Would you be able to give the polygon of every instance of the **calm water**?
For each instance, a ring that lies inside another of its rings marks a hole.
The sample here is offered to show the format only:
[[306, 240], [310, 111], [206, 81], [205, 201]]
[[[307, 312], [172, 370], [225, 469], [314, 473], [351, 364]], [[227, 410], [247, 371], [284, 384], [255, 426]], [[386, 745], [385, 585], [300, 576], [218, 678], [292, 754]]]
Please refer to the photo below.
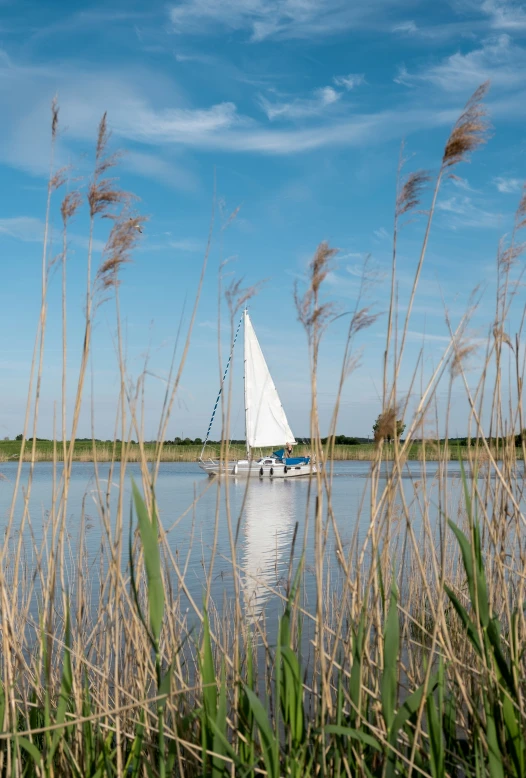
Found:
[[[228, 496], [234, 529], [239, 521], [237, 559], [242, 569], [244, 606], [254, 615], [273, 608], [273, 596], [269, 589], [282, 586], [288, 574], [293, 536], [298, 525], [293, 558], [298, 559], [305, 541], [306, 582], [305, 595], [314, 602], [314, 579], [310, 573], [313, 563], [312, 519], [314, 508], [314, 493], [309, 496], [309, 481], [300, 479], [265, 481], [251, 478], [247, 488], [246, 480], [229, 479]], [[156, 489], [160, 517], [168, 536], [170, 549], [181, 570], [186, 567], [185, 582], [190, 594], [197, 603], [201, 603], [214, 540], [218, 500], [217, 544], [213, 578], [212, 596], [217, 604], [233, 597], [233, 580], [230, 561], [231, 552], [226, 514], [226, 485], [223, 479], [219, 495], [217, 481], [212, 481], [193, 463], [162, 463]], [[101, 542], [104, 533], [98, 506], [93, 463], [74, 463], [68, 508], [67, 530], [71, 557], [75, 553], [83, 508], [86, 515], [86, 545], [94, 577], [98, 577]], [[350, 542], [356, 528], [361, 536], [368, 527], [369, 462], [336, 462], [334, 468], [333, 506], [344, 545]], [[30, 504], [32, 530], [35, 544], [41, 545], [52, 496], [52, 463], [38, 463], [35, 468]], [[0, 481], [0, 532], [5, 528], [16, 472], [16, 463], [0, 465], [0, 472], [5, 478]], [[423, 476], [422, 463], [412, 462], [407, 465], [404, 486], [407, 498], [416, 505], [414, 483]], [[126, 478], [125, 517], [129, 516], [131, 476], [141, 483], [139, 465], [128, 465]], [[119, 477], [118, 466], [113, 473], [112, 505], [116, 505]], [[99, 477], [105, 490], [109, 470], [108, 465], [99, 465]], [[337, 568], [333, 536], [328, 533], [328, 560], [334, 559]], [[426, 465], [426, 475], [431, 481], [438, 469], [434, 462]], [[26, 555], [30, 565], [33, 558], [30, 538], [26, 537]], [[457, 464], [451, 462], [448, 473], [454, 478], [461, 475]], [[21, 516], [22, 496], [17, 504], [17, 516]], [[310, 524], [306, 539], [304, 534], [307, 518]], [[26, 480], [30, 466], [26, 466], [22, 483]], [[197, 504], [192, 508], [195, 497], [200, 495]]]

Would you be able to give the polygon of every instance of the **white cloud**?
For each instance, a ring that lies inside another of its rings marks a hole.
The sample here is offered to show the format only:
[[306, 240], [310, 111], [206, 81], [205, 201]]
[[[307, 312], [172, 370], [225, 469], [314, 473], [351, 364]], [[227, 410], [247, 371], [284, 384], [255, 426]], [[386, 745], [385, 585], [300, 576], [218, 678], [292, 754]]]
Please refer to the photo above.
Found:
[[140, 141], [144, 139], [148, 142], [173, 142], [179, 137], [197, 136], [211, 134], [219, 130], [227, 128], [241, 121], [237, 115], [237, 108], [231, 101], [214, 105], [207, 109], [192, 109], [178, 108], [155, 111], [144, 101], [138, 100], [127, 108], [134, 110], [121, 111], [114, 121], [115, 132], [128, 138]]
[[401, 85], [408, 86], [413, 86], [412, 78], [407, 69], [406, 65], [400, 65], [397, 70], [397, 74], [392, 81]]
[[21, 217], [4, 218], [0, 220], [0, 234], [8, 236], [12, 238], [26, 242], [42, 242], [44, 234], [44, 224], [40, 219], [32, 217], [21, 216]]
[[384, 227], [380, 227], [379, 229], [373, 231], [376, 238], [380, 240], [385, 240], [390, 238], [389, 234], [385, 228]]
[[484, 0], [480, 7], [483, 13], [487, 14], [490, 18], [491, 27], [501, 30], [517, 31], [526, 29], [526, 11], [523, 4], [506, 0]]
[[170, 8], [170, 17], [175, 31], [182, 34], [216, 34], [225, 29], [250, 32], [251, 41], [258, 42], [270, 38], [310, 38], [338, 34], [347, 29], [378, 25], [378, 15], [388, 16], [390, 9], [396, 9], [396, 0], [373, 0], [366, 4], [351, 3], [346, 0], [220, 0], [182, 0]]
[[451, 184], [460, 189], [474, 193], [479, 191], [472, 187], [467, 180], [461, 177], [455, 175], [454, 177], [450, 178]]
[[404, 66], [400, 67], [395, 82], [412, 86], [421, 83], [430, 83], [447, 92], [466, 92], [466, 90], [473, 90], [486, 80], [490, 80], [493, 88], [510, 89], [524, 85], [526, 73], [526, 51], [512, 42], [511, 38], [506, 34], [502, 34], [497, 37], [486, 40], [482, 46], [465, 54], [458, 52], [446, 58], [441, 62], [418, 73], [410, 74]]
[[[44, 222], [37, 217], [21, 216], [0, 219], [0, 236], [6, 236], [10, 238], [24, 242], [38, 243], [42, 243], [44, 238]], [[68, 236], [69, 242], [83, 249], [87, 249], [90, 241], [84, 236], [70, 231]], [[96, 238], [92, 240], [92, 250], [96, 252], [101, 252], [104, 248], [105, 242]], [[56, 245], [56, 240], [54, 236], [55, 231], [52, 224], [47, 238]]]
[[338, 76], [333, 79], [336, 86], [343, 87], [348, 90], [351, 90], [365, 83], [365, 78], [364, 74], [352, 74], [352, 73], [345, 76]]
[[492, 229], [501, 228], [502, 222], [502, 215], [497, 213], [490, 212], [478, 207], [470, 197], [458, 197], [454, 196], [437, 202], [437, 209], [447, 214], [447, 224], [453, 230], [464, 227], [477, 228], [487, 228]]
[[416, 331], [412, 330], [408, 330], [407, 333], [408, 340], [413, 341], [431, 341], [441, 343], [451, 343], [451, 336], [447, 335], [439, 335]]
[[175, 240], [171, 240], [167, 243], [169, 247], [185, 253], [199, 253], [204, 249], [203, 242], [200, 240], [199, 240], [189, 238], [185, 239]]
[[[224, 102], [209, 106], [193, 107], [171, 79], [145, 69], [125, 70], [87, 71], [71, 63], [43, 68], [20, 67], [14, 64], [4, 69], [0, 62], [0, 96], [9, 120], [0, 124], [0, 161], [42, 176], [47, 174], [49, 154], [49, 104], [58, 89], [61, 106], [61, 127], [67, 127], [58, 145], [58, 165], [78, 159], [78, 151], [93, 143], [97, 125], [104, 110], [109, 108], [108, 119], [114, 135], [113, 146], [124, 142], [131, 150], [129, 166], [137, 172], [175, 185], [180, 175], [172, 155], [178, 149], [192, 148], [236, 153], [297, 154], [327, 147], [364, 146], [402, 137], [422, 129], [450, 126], [458, 116], [458, 104], [452, 109], [434, 109], [416, 100], [391, 109], [367, 113], [345, 112], [341, 92], [329, 86], [303, 97], [275, 103], [266, 100], [264, 107], [271, 118], [292, 121], [313, 120], [298, 126], [270, 126], [240, 113], [233, 102]], [[81, 158], [81, 171], [89, 174], [89, 160]], [[189, 173], [189, 180], [182, 180], [181, 187], [191, 189], [194, 183]], [[156, 146], [159, 150], [159, 157], [151, 153]], [[170, 147], [169, 155], [162, 147]]]
[[151, 154], [135, 151], [127, 153], [123, 159], [123, 166], [135, 173], [157, 180], [174, 189], [186, 191], [196, 191], [199, 185], [197, 177], [186, 169], [164, 158]]
[[523, 187], [523, 181], [519, 179], [514, 178], [496, 177], [493, 181], [495, 185], [499, 192], [506, 194], [513, 194], [520, 193]]
[[300, 119], [317, 116], [340, 99], [341, 93], [337, 92], [333, 87], [327, 86], [322, 88], [315, 90], [312, 97], [308, 98], [297, 98], [289, 102], [273, 103], [261, 95], [259, 99], [260, 104], [267, 116], [272, 121], [275, 119]]
[[413, 20], [409, 20], [395, 25], [392, 29], [393, 32], [398, 32], [410, 34], [414, 34], [418, 32], [418, 28], [416, 24]]

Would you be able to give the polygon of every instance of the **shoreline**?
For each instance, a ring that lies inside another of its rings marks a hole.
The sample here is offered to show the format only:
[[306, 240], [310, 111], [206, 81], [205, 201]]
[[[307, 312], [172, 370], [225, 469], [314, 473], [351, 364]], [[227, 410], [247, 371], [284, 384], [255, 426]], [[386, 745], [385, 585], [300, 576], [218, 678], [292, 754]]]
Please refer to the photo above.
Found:
[[[442, 445], [414, 443], [410, 448], [406, 458], [410, 461], [454, 461], [465, 460], [476, 456], [479, 462], [490, 461], [486, 449], [464, 446], [450, 445], [446, 447]], [[80, 441], [75, 444], [73, 462], [101, 462], [122, 461], [122, 444], [98, 443], [93, 446], [92, 442]], [[353, 445], [335, 445], [333, 457], [327, 457], [325, 461], [354, 461], [371, 462], [376, 459], [376, 443]], [[186, 446], [165, 444], [161, 456], [161, 462], [173, 462], [198, 463], [201, 446], [190, 445]], [[64, 451], [61, 443], [54, 444], [46, 441], [37, 443], [34, 462], [64, 462]], [[8, 462], [18, 462], [20, 455], [20, 443], [16, 441], [0, 441], [0, 466]], [[142, 461], [139, 444], [129, 444], [126, 454], [127, 462], [131, 463]], [[246, 454], [243, 446], [235, 445], [230, 448], [228, 458], [233, 460], [245, 458]], [[382, 452], [382, 461], [392, 461], [394, 457], [394, 447], [385, 445]], [[155, 461], [155, 444], [145, 444], [144, 448], [147, 461]], [[205, 459], [219, 457], [219, 447], [210, 444], [205, 452]], [[23, 462], [33, 462], [31, 446], [26, 444]], [[298, 446], [294, 455], [301, 456], [309, 455], [309, 448], [305, 446]], [[517, 448], [514, 453], [517, 460], [523, 461], [522, 448]], [[495, 458], [501, 458], [502, 450], [491, 449]], [[258, 456], [270, 453], [264, 450]]]

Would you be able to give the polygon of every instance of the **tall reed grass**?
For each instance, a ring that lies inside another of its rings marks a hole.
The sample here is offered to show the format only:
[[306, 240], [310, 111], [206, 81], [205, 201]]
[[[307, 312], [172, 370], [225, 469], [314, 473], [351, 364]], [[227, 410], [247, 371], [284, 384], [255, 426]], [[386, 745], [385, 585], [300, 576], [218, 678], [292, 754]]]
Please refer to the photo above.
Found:
[[[130, 211], [132, 199], [107, 176], [118, 160], [109, 150], [106, 117], [101, 120], [87, 199], [90, 218], [84, 335], [73, 417], [66, 427], [67, 319], [63, 314], [62, 440], [71, 442], [54, 447], [54, 492], [39, 535], [29, 503], [37, 460], [36, 439], [46, 326], [49, 270], [48, 233], [50, 206], [66, 175], [51, 165], [42, 269], [42, 298], [20, 459], [0, 555], [0, 774], [8, 776], [293, 776], [526, 776], [523, 464], [518, 465], [514, 444], [489, 445], [489, 437], [505, 440], [524, 427], [522, 401], [524, 354], [520, 331], [512, 341], [505, 327], [519, 288], [515, 270], [522, 248], [519, 235], [525, 224], [526, 196], [519, 203], [513, 235], [497, 256], [498, 294], [480, 381], [474, 390], [466, 379], [465, 362], [472, 346], [464, 337], [471, 312], [467, 310], [419, 397], [413, 416], [397, 391], [410, 321], [442, 181], [485, 140], [484, 85], [470, 99], [448, 138], [434, 185], [408, 309], [398, 330], [396, 311], [396, 256], [401, 217], [415, 212], [428, 172], [400, 173], [396, 199], [391, 303], [386, 336], [382, 417], [367, 490], [368, 531], [343, 542], [332, 498], [334, 447], [321, 445], [316, 388], [319, 355], [333, 314], [323, 288], [335, 252], [322, 243], [314, 255], [308, 288], [295, 290], [299, 317], [305, 328], [312, 380], [311, 452], [327, 463], [310, 481], [305, 533], [312, 534], [315, 551], [316, 600], [308, 604], [302, 595], [304, 556], [293, 553], [284, 590], [272, 592], [283, 603], [276, 633], [264, 619], [251, 619], [242, 607], [243, 580], [254, 572], [241, 567], [236, 554], [243, 515], [232, 512], [228, 481], [217, 479], [208, 485], [218, 496], [203, 602], [194, 601], [186, 581], [186, 563], [174, 555], [156, 506], [156, 478], [163, 455], [162, 443], [156, 447], [153, 467], [142, 436], [143, 378], [131, 390], [122, 351], [118, 292], [120, 271], [138, 240], [142, 217]], [[118, 485], [112, 485], [118, 444], [113, 445], [109, 480], [99, 478], [99, 451], [93, 447], [96, 504], [103, 527], [98, 572], [87, 565], [85, 509], [77, 518], [80, 535], [75, 549], [68, 539], [70, 489], [76, 437], [90, 355], [94, 318], [107, 295], [113, 296], [121, 380], [116, 434], [122, 441]], [[447, 463], [453, 453], [447, 445], [437, 447], [438, 475], [431, 485], [423, 468], [411, 499], [401, 483], [414, 438], [421, 437], [433, 412], [438, 385], [462, 384], [471, 409], [466, 434], [478, 443], [467, 448], [461, 479], [462, 495], [453, 515]], [[211, 598], [221, 509], [224, 500], [235, 598], [223, 608]], [[349, 326], [330, 434], [336, 434], [341, 393], [355, 366], [356, 339], [375, 319], [359, 297]], [[181, 359], [172, 363], [159, 425], [159, 440], [165, 434], [186, 360], [208, 256], [207, 249]], [[133, 484], [133, 514], [129, 520], [123, 494], [132, 438], [139, 440], [141, 484]], [[67, 296], [67, 232], [85, 193], [68, 193], [64, 200], [63, 296]], [[93, 268], [92, 238], [96, 220], [110, 216], [113, 225], [100, 266]], [[504, 395], [501, 376], [510, 353], [516, 384], [513, 404]], [[231, 286], [227, 301], [232, 321], [250, 290]], [[400, 416], [407, 423], [406, 441], [384, 442]], [[223, 439], [228, 440], [231, 385], [222, 397]], [[490, 429], [481, 423], [483, 396], [493, 393]], [[52, 149], [60, 113], [52, 106]], [[336, 546], [337, 561], [327, 553], [329, 536]], [[419, 365], [415, 365], [411, 391], [416, 392]], [[489, 386], [489, 366], [496, 366], [494, 385]], [[29, 473], [21, 466], [29, 453]]]

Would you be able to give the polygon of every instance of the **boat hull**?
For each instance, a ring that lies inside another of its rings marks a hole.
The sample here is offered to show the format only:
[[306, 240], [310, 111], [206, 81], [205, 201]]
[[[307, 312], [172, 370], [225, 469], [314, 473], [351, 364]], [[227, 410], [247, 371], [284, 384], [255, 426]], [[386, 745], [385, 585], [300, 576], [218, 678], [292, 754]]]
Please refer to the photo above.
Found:
[[275, 478], [293, 478], [312, 475], [317, 472], [316, 464], [311, 463], [307, 463], [289, 466], [283, 463], [273, 463], [268, 465], [257, 462], [241, 461], [220, 462], [216, 460], [210, 460], [204, 461], [200, 460], [199, 465], [210, 477], [219, 475], [243, 478], [251, 477], [264, 479]]

